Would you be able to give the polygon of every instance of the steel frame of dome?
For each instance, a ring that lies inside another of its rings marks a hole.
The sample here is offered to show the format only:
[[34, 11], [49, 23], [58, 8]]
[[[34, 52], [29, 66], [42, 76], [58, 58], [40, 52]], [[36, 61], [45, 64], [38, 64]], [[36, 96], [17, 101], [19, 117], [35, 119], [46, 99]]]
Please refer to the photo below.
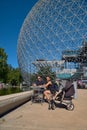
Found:
[[66, 50], [62, 52], [62, 60], [64, 60], [68, 62], [72, 62], [83, 63], [87, 63], [87, 41], [84, 41], [81, 47], [79, 48], [77, 49], [79, 50], [73, 50], [75, 51], [71, 50]]
[[24, 22], [21, 28], [18, 40], [17, 52], [18, 58], [19, 67], [22, 73], [22, 75], [25, 81], [28, 81], [29, 79], [29, 73], [33, 73], [34, 72], [36, 68], [35, 67], [32, 63], [36, 61], [38, 59], [42, 59], [50, 61], [52, 61], [55, 59], [56, 61], [61, 60], [62, 54], [63, 51], [66, 50], [70, 49], [73, 50], [77, 50], [82, 44], [83, 38], [85, 37], [86, 39], [87, 35], [87, 1], [85, 0], [39, 0], [31, 10], [28, 14], [24, 21]]

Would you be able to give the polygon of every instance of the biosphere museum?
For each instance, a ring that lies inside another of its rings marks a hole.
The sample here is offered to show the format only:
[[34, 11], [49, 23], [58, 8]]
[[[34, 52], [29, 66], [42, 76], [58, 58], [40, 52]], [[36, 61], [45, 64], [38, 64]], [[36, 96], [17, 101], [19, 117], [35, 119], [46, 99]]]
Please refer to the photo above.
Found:
[[23, 77], [26, 82], [29, 82], [30, 76], [31, 74], [36, 73], [41, 66], [51, 66], [54, 71], [56, 71], [56, 74], [60, 74], [58, 78], [60, 78], [62, 73], [63, 74], [69, 74], [74, 75], [77, 71], [80, 72], [86, 72], [87, 68], [87, 0], [38, 0], [38, 1], [31, 10], [26, 17], [21, 28], [18, 40], [17, 52], [18, 58], [19, 67], [21, 71]]

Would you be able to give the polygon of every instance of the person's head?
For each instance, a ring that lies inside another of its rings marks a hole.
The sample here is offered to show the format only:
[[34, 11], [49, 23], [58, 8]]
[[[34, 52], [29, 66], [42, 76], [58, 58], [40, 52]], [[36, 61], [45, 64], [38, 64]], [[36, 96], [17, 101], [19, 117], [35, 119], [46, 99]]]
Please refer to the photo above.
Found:
[[51, 80], [51, 79], [48, 75], [46, 78], [47, 82]]
[[39, 76], [37, 77], [38, 81], [41, 81], [42, 80], [41, 76]]

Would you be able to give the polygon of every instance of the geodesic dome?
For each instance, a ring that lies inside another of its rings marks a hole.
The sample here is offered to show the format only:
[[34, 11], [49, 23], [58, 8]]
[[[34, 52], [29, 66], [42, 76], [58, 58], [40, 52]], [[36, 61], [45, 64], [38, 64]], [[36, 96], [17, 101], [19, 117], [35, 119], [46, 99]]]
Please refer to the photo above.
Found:
[[18, 40], [18, 46], [17, 50], [19, 67], [20, 67], [21, 71], [25, 81], [29, 81], [29, 74], [30, 74], [36, 71], [36, 68], [34, 63], [39, 60], [52, 61], [54, 60], [59, 61], [61, 60], [62, 54], [63, 51], [68, 49], [69, 50], [77, 50], [82, 44], [83, 38], [86, 38], [87, 36], [87, 1], [85, 0], [39, 0], [31, 10], [28, 14], [24, 21], [24, 22], [21, 28]]

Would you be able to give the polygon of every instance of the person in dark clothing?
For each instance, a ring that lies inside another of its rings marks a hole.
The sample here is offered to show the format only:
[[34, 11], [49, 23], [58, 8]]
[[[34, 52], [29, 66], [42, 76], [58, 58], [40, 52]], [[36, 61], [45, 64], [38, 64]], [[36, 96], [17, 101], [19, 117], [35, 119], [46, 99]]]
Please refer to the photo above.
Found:
[[45, 87], [44, 96], [44, 97], [48, 103], [48, 107], [49, 111], [50, 109], [54, 110], [55, 108], [54, 100], [52, 98], [52, 94], [54, 90], [53, 89], [53, 84], [50, 77], [48, 76], [46, 77], [47, 83], [43, 86]]
[[44, 85], [44, 81], [41, 76], [39, 76], [37, 77], [36, 86], [43, 85]]
[[52, 82], [49, 76], [46, 77], [47, 83], [43, 86], [45, 87], [44, 96], [47, 100], [48, 102], [50, 99], [51, 91], [50, 91], [52, 86]]
[[[41, 76], [38, 76], [36, 81], [33, 85], [33, 92], [32, 101], [33, 101], [37, 100], [41, 102], [42, 100], [43, 102], [43, 98], [44, 86], [44, 81]], [[42, 94], [42, 99], [41, 97]], [[39, 97], [39, 95], [40, 95], [40, 96]]]

